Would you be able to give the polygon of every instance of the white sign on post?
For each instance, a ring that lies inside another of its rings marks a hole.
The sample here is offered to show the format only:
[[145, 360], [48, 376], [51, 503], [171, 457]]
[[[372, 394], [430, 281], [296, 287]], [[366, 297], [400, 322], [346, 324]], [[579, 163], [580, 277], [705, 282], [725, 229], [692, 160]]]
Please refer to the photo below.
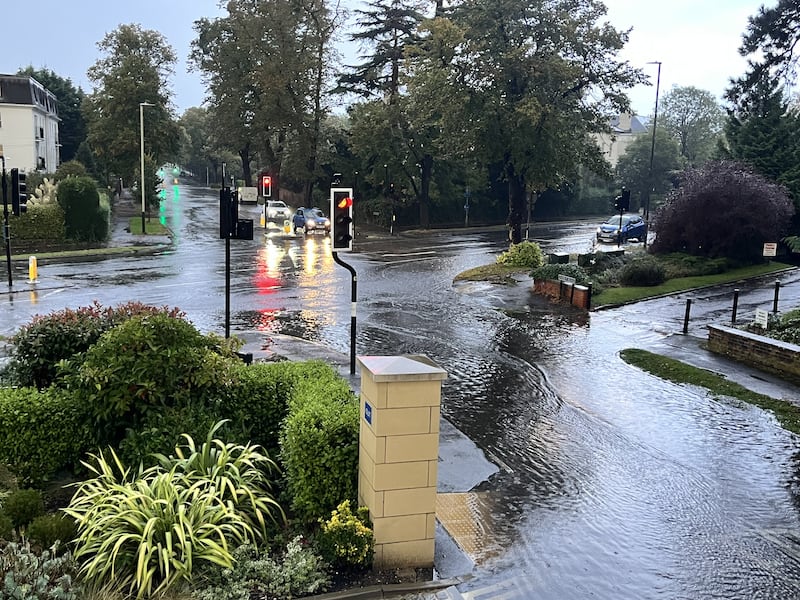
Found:
[[755, 314], [755, 324], [760, 326], [765, 330], [768, 326], [768, 317], [769, 313], [762, 309], [756, 309]]
[[777, 253], [777, 243], [764, 243], [763, 248], [763, 257], [776, 257]]

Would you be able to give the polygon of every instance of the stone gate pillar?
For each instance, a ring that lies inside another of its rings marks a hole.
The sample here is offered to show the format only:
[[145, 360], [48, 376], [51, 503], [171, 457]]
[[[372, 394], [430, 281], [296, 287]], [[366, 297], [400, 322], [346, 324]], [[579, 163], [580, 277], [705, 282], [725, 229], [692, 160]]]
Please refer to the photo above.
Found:
[[374, 567], [380, 569], [399, 567], [433, 567], [441, 389], [441, 382], [448, 374], [426, 357], [421, 355], [403, 356], [362, 356], [357, 359], [361, 367], [360, 431], [358, 500], [360, 505], [369, 507], [375, 538]]

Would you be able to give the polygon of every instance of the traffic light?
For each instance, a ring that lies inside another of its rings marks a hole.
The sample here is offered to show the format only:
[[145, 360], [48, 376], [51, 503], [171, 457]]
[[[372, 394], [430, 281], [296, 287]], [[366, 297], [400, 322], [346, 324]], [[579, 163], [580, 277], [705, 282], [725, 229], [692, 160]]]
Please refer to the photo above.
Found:
[[624, 187], [622, 189], [621, 195], [615, 199], [615, 208], [622, 212], [628, 211], [630, 208], [630, 190]]
[[331, 213], [332, 249], [334, 252], [345, 251], [352, 251], [353, 233], [353, 221], [352, 217], [353, 203], [353, 192], [352, 188], [331, 188]]
[[271, 175], [262, 175], [261, 180], [262, 196], [266, 198], [271, 197], [272, 179]]
[[11, 191], [12, 211], [14, 215], [18, 216], [27, 211], [27, 197], [26, 174], [20, 172], [16, 167], [11, 170]]
[[235, 238], [236, 234], [236, 229], [238, 218], [238, 204], [230, 188], [225, 187], [220, 190], [220, 239]]

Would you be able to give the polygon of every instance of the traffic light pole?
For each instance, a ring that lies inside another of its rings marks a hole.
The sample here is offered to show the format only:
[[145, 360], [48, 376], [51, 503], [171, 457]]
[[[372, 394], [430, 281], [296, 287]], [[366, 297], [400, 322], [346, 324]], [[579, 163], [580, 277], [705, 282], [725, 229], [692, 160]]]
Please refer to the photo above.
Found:
[[0, 160], [2, 160], [2, 195], [3, 199], [4, 233], [4, 239], [7, 263], [8, 283], [9, 288], [13, 286], [11, 262], [10, 241], [8, 206], [8, 198], [7, 181], [4, 156], [0, 156]]
[[357, 297], [357, 274], [354, 268], [339, 258], [338, 252], [332, 252], [334, 261], [348, 270], [351, 275], [351, 312], [350, 335], [350, 375], [356, 374], [355, 373], [356, 319]]

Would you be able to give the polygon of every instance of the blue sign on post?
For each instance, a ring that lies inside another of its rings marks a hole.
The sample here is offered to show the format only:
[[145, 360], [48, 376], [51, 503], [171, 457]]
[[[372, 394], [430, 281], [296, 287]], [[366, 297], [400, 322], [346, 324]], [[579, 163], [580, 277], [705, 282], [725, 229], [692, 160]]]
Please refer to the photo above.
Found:
[[366, 422], [370, 425], [372, 425], [372, 408], [370, 404], [366, 402], [365, 401], [364, 417]]

